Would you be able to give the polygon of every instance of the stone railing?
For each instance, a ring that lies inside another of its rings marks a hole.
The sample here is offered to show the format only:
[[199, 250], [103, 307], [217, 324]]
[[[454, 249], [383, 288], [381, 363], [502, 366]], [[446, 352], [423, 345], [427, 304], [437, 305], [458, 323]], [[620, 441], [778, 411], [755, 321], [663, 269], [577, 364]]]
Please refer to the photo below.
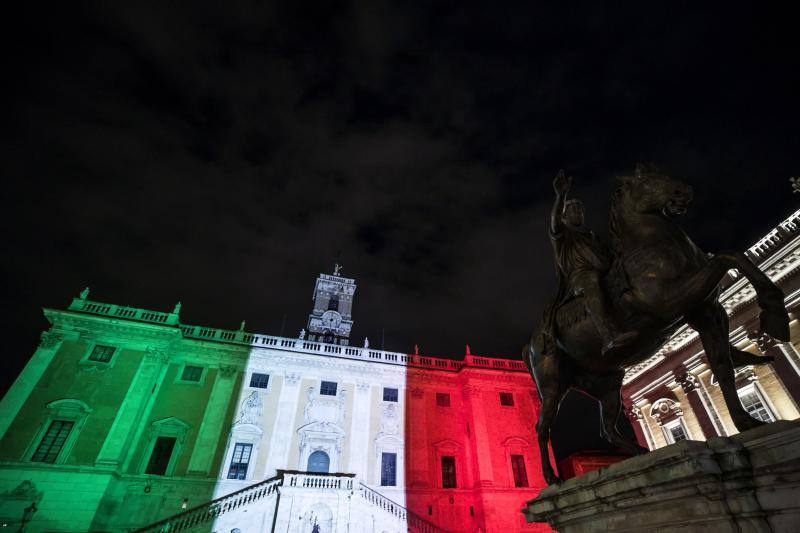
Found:
[[747, 250], [746, 254], [756, 264], [764, 260], [782, 247], [789, 241], [800, 234], [800, 210], [797, 210], [761, 239]]
[[74, 298], [68, 309], [73, 311], [77, 311], [123, 319], [154, 323], [164, 325], [178, 325], [178, 315], [174, 313], [167, 313], [111, 304], [96, 302], [80, 298]]
[[523, 362], [514, 360], [468, 355], [462, 360], [456, 360], [366, 348], [337, 345], [295, 338], [289, 338], [199, 326], [180, 325], [184, 338], [239, 344], [254, 347], [274, 348], [301, 353], [314, 353], [342, 358], [375, 362], [456, 372], [465, 367], [471, 367], [510, 371], [527, 371]]
[[466, 367], [525, 372], [526, 368], [523, 361], [468, 355], [462, 360], [450, 359], [357, 347], [330, 344], [302, 339], [280, 337], [246, 332], [241, 330], [229, 330], [209, 327], [180, 324], [178, 314], [153, 311], [74, 298], [68, 310], [162, 325], [179, 327], [184, 338], [233, 344], [254, 347], [273, 348], [300, 353], [314, 353], [347, 359], [386, 363], [396, 365], [457, 372]]
[[359, 495], [370, 504], [379, 508], [401, 520], [407, 523], [408, 530], [421, 533], [447, 533], [447, 531], [439, 527], [390, 499], [375, 491], [362, 483], [359, 483]]
[[195, 507], [181, 513], [139, 529], [135, 533], [149, 532], [154, 533], [169, 533], [188, 530], [196, 526], [208, 523], [212, 524], [215, 519], [224, 514], [235, 510], [244, 505], [264, 499], [277, 493], [278, 488], [283, 482], [283, 476], [277, 476]]
[[333, 474], [319, 473], [313, 473], [298, 471], [289, 471], [279, 470], [278, 474], [283, 477], [283, 487], [318, 489], [347, 490], [353, 490], [353, 479], [356, 474], [347, 474], [337, 473]]

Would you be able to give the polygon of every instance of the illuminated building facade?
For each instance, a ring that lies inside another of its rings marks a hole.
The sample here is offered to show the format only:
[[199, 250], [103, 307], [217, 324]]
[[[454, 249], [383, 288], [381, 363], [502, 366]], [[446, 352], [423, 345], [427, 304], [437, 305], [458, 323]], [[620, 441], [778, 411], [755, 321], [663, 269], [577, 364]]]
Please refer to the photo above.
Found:
[[37, 503], [28, 531], [131, 531], [155, 523], [150, 531], [294, 531], [305, 533], [431, 531], [547, 531], [542, 524], [525, 524], [519, 509], [544, 487], [533, 429], [540, 404], [523, 362], [466, 354], [461, 361], [349, 346], [354, 283], [336, 272], [319, 276], [314, 294], [314, 308], [301, 338], [288, 338], [180, 324], [180, 304], [169, 314], [91, 301], [87, 289], [64, 310], [43, 310], [52, 327], [42, 334], [41, 343], [2, 402], [0, 418], [0, 519], [16, 528], [26, 507]]
[[[758, 308], [753, 288], [747, 281], [732, 271], [725, 280], [720, 299], [730, 318], [730, 344], [736, 348], [758, 355], [767, 355], [776, 358], [773, 364], [737, 368], [737, 385], [740, 400], [753, 417], [766, 421], [797, 419], [800, 415], [800, 299], [800, 211], [796, 211], [746, 252], [749, 258], [771, 277], [784, 292], [786, 305], [790, 318], [791, 342], [780, 343], [758, 331]], [[627, 412], [641, 445], [656, 449], [682, 439], [703, 440], [715, 436], [734, 435], [737, 431], [730, 418], [719, 388], [706, 359], [697, 332], [686, 326], [679, 330], [659, 351], [646, 361], [629, 369], [624, 380], [623, 393]]]

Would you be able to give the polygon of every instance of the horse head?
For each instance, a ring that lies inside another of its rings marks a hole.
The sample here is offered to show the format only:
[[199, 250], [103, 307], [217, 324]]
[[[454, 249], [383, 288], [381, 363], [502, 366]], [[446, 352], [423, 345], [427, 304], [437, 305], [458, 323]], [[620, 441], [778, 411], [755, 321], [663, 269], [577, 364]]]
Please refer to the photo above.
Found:
[[693, 197], [693, 189], [689, 185], [674, 179], [654, 169], [646, 170], [638, 165], [633, 175], [619, 177], [620, 185], [614, 195], [615, 207], [641, 214], [658, 213], [674, 216], [685, 214]]

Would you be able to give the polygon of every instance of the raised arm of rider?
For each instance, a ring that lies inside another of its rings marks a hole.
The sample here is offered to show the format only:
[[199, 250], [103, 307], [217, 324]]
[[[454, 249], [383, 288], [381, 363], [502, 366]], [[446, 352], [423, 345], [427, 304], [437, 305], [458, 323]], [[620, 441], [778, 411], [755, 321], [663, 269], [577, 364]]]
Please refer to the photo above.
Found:
[[562, 218], [566, 199], [571, 183], [572, 178], [566, 176], [563, 170], [560, 170], [553, 182], [553, 185], [556, 195], [551, 214], [550, 230], [552, 235], [556, 236], [560, 234], [563, 229], [563, 222]]

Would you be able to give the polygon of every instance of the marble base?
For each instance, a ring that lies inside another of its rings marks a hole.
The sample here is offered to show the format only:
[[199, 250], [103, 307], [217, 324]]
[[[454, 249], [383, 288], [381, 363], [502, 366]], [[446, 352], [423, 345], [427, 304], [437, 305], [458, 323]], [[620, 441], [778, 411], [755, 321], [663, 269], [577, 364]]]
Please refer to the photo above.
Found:
[[749, 532], [800, 532], [800, 421], [779, 421], [729, 437], [718, 437], [705, 441], [683, 441], [584, 475], [546, 488], [522, 510], [528, 522], [546, 522], [560, 533], [587, 532], [680, 531], [684, 533]]

